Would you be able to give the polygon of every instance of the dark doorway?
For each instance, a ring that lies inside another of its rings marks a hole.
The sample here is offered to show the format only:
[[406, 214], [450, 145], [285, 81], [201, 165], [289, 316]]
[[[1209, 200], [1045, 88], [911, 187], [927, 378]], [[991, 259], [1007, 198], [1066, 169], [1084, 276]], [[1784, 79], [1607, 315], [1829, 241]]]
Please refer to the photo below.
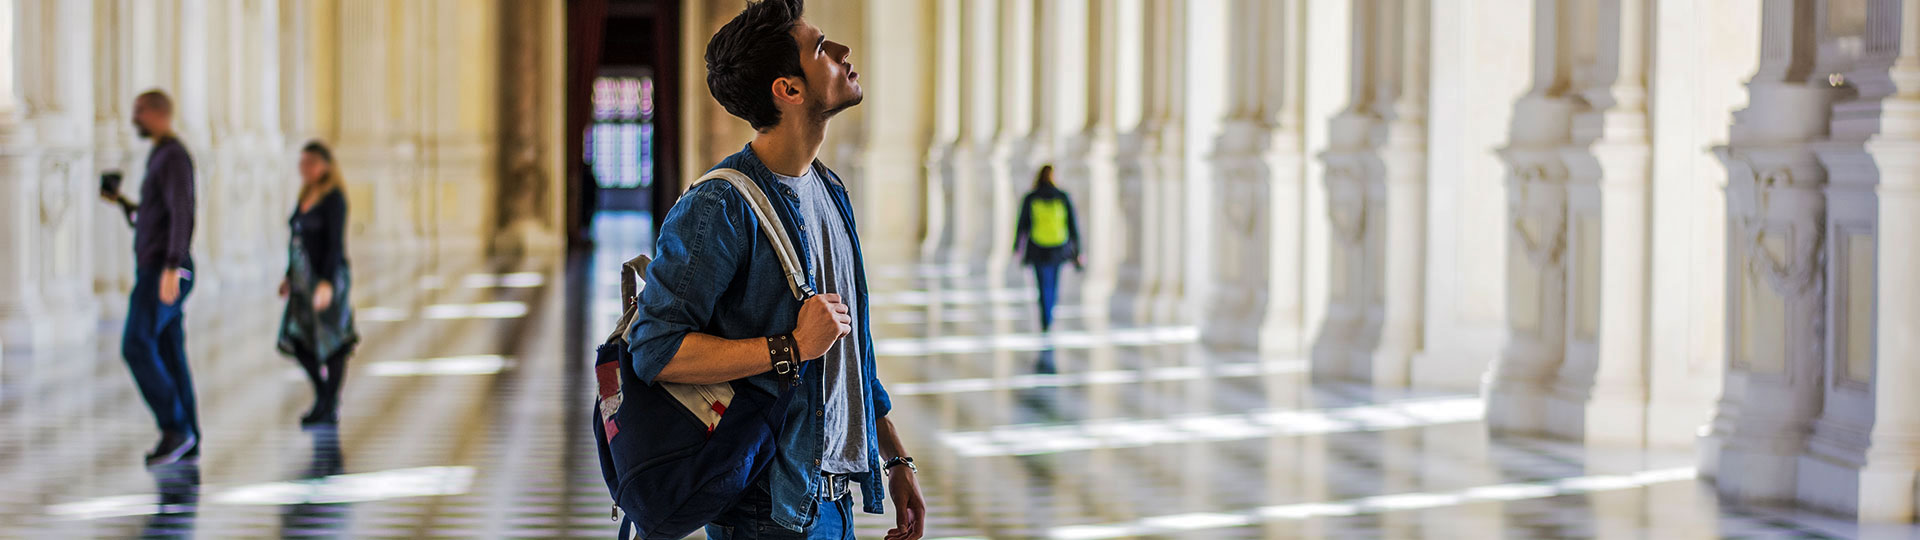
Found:
[[596, 223], [609, 219], [619, 222], [624, 230], [638, 224], [647, 229], [643, 235], [651, 239], [677, 195], [680, 117], [679, 73], [681, 0], [573, 0], [568, 3], [571, 26], [568, 99], [570, 148], [569, 223], [572, 237], [581, 240], [593, 237]]

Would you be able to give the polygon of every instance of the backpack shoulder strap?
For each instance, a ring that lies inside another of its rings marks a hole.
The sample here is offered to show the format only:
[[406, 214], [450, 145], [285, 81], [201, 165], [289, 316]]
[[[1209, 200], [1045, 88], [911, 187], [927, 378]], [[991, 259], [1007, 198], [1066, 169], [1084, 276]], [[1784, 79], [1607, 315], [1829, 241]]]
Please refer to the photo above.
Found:
[[623, 264], [621, 272], [622, 315], [612, 335], [608, 336], [608, 342], [623, 336], [637, 315], [637, 296], [639, 289], [639, 278], [644, 276], [651, 259], [647, 254], [639, 254]]
[[748, 201], [764, 235], [774, 247], [787, 279], [790, 290], [796, 299], [803, 301], [815, 295], [815, 291], [806, 282], [806, 269], [770, 201], [758, 184], [739, 171], [729, 168], [719, 168], [708, 173], [696, 181], [695, 185], [718, 179], [727, 181]]

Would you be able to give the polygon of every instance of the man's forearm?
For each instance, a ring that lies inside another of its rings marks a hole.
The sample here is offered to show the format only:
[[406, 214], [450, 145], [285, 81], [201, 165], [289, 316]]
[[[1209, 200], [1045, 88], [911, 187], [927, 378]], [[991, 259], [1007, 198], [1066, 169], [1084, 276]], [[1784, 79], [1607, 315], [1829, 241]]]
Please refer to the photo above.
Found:
[[753, 376], [772, 371], [771, 354], [766, 350], [767, 338], [725, 339], [703, 333], [688, 333], [672, 359], [656, 376], [657, 381], [690, 384], [715, 384]]
[[889, 417], [882, 416], [876, 419], [876, 435], [878, 440], [882, 460], [889, 460], [896, 457], [910, 457], [899, 437]]

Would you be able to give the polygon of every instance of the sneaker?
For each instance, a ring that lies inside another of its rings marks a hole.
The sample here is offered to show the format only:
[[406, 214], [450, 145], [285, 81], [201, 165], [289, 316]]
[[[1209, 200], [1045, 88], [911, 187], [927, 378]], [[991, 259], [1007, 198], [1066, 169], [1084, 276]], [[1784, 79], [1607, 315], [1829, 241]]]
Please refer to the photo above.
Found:
[[337, 410], [331, 407], [326, 407], [309, 413], [301, 418], [301, 425], [303, 429], [333, 426], [337, 425], [338, 421], [337, 416]]
[[153, 451], [146, 456], [145, 462], [147, 467], [156, 467], [175, 463], [197, 451], [197, 438], [190, 434], [166, 433]]

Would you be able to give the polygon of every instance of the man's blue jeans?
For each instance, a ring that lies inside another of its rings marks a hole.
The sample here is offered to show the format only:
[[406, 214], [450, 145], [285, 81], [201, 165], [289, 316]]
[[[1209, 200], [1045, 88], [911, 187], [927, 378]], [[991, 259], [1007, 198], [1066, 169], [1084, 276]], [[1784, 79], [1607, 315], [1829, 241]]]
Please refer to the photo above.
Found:
[[762, 480], [746, 490], [735, 505], [706, 527], [706, 534], [710, 540], [851, 540], [855, 538], [852, 524], [854, 508], [850, 494], [835, 501], [821, 501], [813, 526], [803, 533], [789, 530], [775, 523], [772, 518], [771, 496], [766, 488], [766, 481]]
[[123, 335], [122, 352], [140, 392], [152, 411], [160, 428], [164, 432], [199, 435], [196, 403], [185, 346], [183, 306], [193, 286], [193, 279], [182, 278], [179, 284], [179, 297], [173, 305], [162, 304], [159, 297], [160, 268], [140, 268], [137, 273]]
[[1039, 291], [1039, 302], [1042, 330], [1049, 330], [1053, 321], [1053, 311], [1058, 301], [1059, 277], [1061, 268], [1061, 264], [1036, 264], [1033, 266]]

